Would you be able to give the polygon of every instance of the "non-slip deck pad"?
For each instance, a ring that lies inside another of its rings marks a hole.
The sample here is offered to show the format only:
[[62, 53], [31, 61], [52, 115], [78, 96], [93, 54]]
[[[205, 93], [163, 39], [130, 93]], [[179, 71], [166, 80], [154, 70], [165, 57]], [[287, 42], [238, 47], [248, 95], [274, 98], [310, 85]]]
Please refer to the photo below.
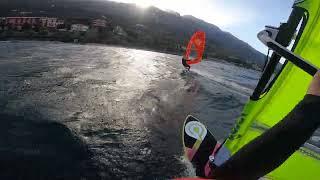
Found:
[[206, 126], [202, 124], [199, 120], [192, 116], [188, 116], [185, 121], [183, 128], [183, 144], [184, 146], [185, 154], [189, 161], [193, 164], [194, 168], [196, 168], [196, 172], [197, 176], [203, 177], [207, 176], [210, 170], [209, 165], [209, 157], [215, 153], [213, 152], [217, 149], [218, 143], [214, 136], [207, 130]]

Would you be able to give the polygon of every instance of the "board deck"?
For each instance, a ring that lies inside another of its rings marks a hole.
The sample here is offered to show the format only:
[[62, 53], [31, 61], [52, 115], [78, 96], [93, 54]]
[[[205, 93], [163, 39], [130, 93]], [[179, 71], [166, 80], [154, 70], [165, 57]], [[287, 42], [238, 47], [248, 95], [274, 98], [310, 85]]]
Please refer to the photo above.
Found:
[[[201, 123], [198, 119], [190, 115], [186, 119], [183, 126], [183, 131], [182, 135], [183, 139], [183, 143], [185, 155], [187, 158], [193, 165], [196, 170], [196, 175], [200, 177], [207, 177], [211, 174], [212, 168], [210, 168], [210, 163], [211, 161], [219, 165], [226, 161], [230, 156], [230, 155], [227, 149], [223, 147], [221, 148], [221, 144], [217, 141], [213, 134], [209, 131], [205, 125]], [[220, 154], [219, 158], [216, 157]], [[217, 159], [217, 163], [215, 162]]]

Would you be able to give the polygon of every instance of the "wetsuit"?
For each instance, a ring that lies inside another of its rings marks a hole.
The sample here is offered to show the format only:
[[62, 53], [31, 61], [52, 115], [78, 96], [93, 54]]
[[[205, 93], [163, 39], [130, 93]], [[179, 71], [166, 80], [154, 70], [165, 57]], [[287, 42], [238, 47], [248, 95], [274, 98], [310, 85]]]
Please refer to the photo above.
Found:
[[278, 167], [283, 163], [297, 150], [308, 140], [320, 125], [320, 96], [306, 95], [302, 101], [280, 122], [260, 136], [245, 146], [223, 164], [220, 166], [215, 168], [213, 178], [220, 180], [246, 180], [257, 179], [266, 175]]
[[191, 68], [189, 64], [187, 64], [187, 60], [184, 58], [182, 58], [182, 64], [187, 70], [191, 70], [189, 69]]

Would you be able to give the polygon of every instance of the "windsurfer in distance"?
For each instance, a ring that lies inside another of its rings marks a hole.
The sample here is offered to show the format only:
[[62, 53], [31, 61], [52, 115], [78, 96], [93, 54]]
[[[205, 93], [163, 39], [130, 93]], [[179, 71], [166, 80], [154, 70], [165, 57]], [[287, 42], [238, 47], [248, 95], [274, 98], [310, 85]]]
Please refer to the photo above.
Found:
[[182, 64], [189, 72], [191, 67], [187, 62], [189, 61], [189, 59], [188, 61], [185, 55], [182, 57]]
[[212, 166], [213, 171], [211, 177], [220, 180], [249, 180], [258, 179], [266, 175], [276, 169], [282, 164], [308, 140], [309, 140], [320, 125], [320, 70], [314, 77], [304, 98], [292, 111], [277, 124], [273, 127], [246, 145], [224, 163], [220, 166], [216, 167]]

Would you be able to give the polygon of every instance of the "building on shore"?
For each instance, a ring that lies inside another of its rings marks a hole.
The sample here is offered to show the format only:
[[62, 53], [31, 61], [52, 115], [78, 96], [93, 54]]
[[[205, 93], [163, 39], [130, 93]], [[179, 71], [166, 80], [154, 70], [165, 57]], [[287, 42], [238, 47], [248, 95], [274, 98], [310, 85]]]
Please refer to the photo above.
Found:
[[118, 25], [119, 26], [117, 26], [113, 29], [113, 33], [118, 35], [121, 36], [127, 36], [127, 34], [122, 27]]
[[136, 24], [135, 26], [135, 30], [136, 32], [142, 34], [143, 32], [144, 34], [147, 29], [147, 27], [145, 25], [141, 24]]
[[108, 21], [104, 19], [96, 19], [92, 21], [91, 24], [91, 28], [98, 31], [99, 32], [106, 31], [104, 30], [109, 30], [113, 29], [111, 27], [111, 21]]
[[107, 26], [107, 21], [103, 19], [96, 19], [92, 21], [92, 27], [101, 28], [106, 28]]
[[0, 18], [0, 30], [4, 30], [5, 28], [5, 18], [1, 17]]
[[15, 29], [20, 30], [26, 25], [30, 26], [32, 28], [36, 28], [34, 27], [40, 26], [41, 22], [41, 18], [39, 17], [7, 17], [6, 16], [5, 21], [6, 26], [12, 29]]
[[21, 30], [24, 26], [28, 26], [33, 29], [37, 28], [38, 27], [42, 27], [47, 28], [56, 29], [58, 25], [64, 24], [64, 20], [58, 20], [58, 18], [46, 17], [6, 17], [5, 20], [5, 25], [13, 29], [16, 29]]
[[63, 20], [58, 19], [56, 23], [56, 26], [63, 25], [65, 24], [65, 21]]
[[42, 27], [51, 28], [56, 28], [57, 26], [57, 20], [59, 19], [55, 18], [43, 17], [41, 19]]
[[71, 27], [70, 31], [73, 32], [87, 32], [89, 30], [89, 26], [82, 24], [72, 24]]

